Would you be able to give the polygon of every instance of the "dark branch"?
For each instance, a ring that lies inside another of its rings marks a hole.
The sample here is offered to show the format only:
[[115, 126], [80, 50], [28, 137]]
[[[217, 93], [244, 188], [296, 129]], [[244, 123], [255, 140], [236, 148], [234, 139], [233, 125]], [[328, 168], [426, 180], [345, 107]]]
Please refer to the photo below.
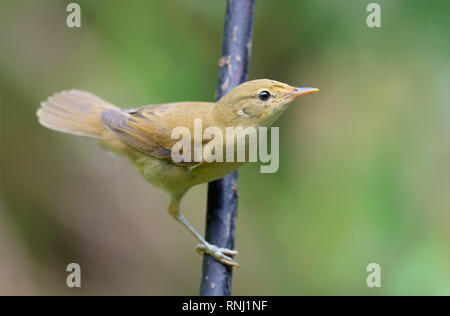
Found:
[[[221, 58], [219, 62], [219, 81], [217, 91], [217, 101], [230, 90], [246, 80], [251, 50], [254, 3], [254, 0], [228, 0], [227, 5]], [[236, 171], [221, 179], [208, 184], [208, 196], [206, 226], [206, 240], [211, 243], [220, 247], [234, 249], [235, 229], [235, 222], [237, 214], [238, 194], [238, 173]], [[201, 284], [200, 295], [219, 295], [223, 296], [231, 294], [232, 268], [222, 265], [206, 254], [203, 260], [203, 272]]]

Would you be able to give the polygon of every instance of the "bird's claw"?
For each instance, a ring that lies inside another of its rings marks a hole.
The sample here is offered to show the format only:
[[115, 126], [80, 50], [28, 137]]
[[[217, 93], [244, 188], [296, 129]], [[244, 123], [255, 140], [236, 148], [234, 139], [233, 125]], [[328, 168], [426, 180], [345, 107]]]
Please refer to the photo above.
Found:
[[238, 263], [231, 258], [231, 256], [235, 256], [238, 255], [238, 251], [225, 248], [221, 248], [211, 244], [199, 244], [196, 249], [199, 254], [203, 256], [205, 253], [211, 255], [214, 259], [223, 264], [226, 265], [230, 266], [234, 268], [239, 267]]

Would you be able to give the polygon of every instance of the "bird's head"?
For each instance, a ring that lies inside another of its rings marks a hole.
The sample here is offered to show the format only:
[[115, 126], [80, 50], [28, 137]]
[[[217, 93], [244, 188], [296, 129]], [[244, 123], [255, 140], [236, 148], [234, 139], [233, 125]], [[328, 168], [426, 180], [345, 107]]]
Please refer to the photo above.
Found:
[[301, 96], [313, 93], [320, 91], [315, 88], [297, 88], [277, 81], [265, 79], [259, 79], [246, 82], [234, 88], [218, 101], [216, 113], [220, 119], [226, 120], [230, 126], [270, 126], [286, 110], [289, 103]]

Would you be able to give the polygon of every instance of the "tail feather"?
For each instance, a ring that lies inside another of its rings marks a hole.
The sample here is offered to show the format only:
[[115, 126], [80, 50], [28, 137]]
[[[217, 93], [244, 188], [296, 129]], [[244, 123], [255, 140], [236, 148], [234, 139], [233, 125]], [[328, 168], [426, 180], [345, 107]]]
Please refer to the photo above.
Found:
[[48, 128], [58, 131], [71, 134], [96, 138], [100, 137], [106, 130], [100, 120], [100, 113], [104, 110], [110, 108], [117, 108], [117, 107], [88, 92], [77, 90], [70, 90], [57, 93], [50, 97], [45, 101], [41, 103], [41, 108], [37, 111], [37, 115], [41, 124]]

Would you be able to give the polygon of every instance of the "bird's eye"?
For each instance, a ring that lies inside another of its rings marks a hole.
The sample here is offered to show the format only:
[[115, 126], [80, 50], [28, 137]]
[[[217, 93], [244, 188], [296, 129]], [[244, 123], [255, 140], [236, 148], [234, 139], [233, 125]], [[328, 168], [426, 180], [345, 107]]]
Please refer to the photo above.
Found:
[[270, 98], [270, 94], [269, 92], [264, 90], [265, 91], [261, 91], [259, 94], [259, 99], [262, 101], [266, 101]]

